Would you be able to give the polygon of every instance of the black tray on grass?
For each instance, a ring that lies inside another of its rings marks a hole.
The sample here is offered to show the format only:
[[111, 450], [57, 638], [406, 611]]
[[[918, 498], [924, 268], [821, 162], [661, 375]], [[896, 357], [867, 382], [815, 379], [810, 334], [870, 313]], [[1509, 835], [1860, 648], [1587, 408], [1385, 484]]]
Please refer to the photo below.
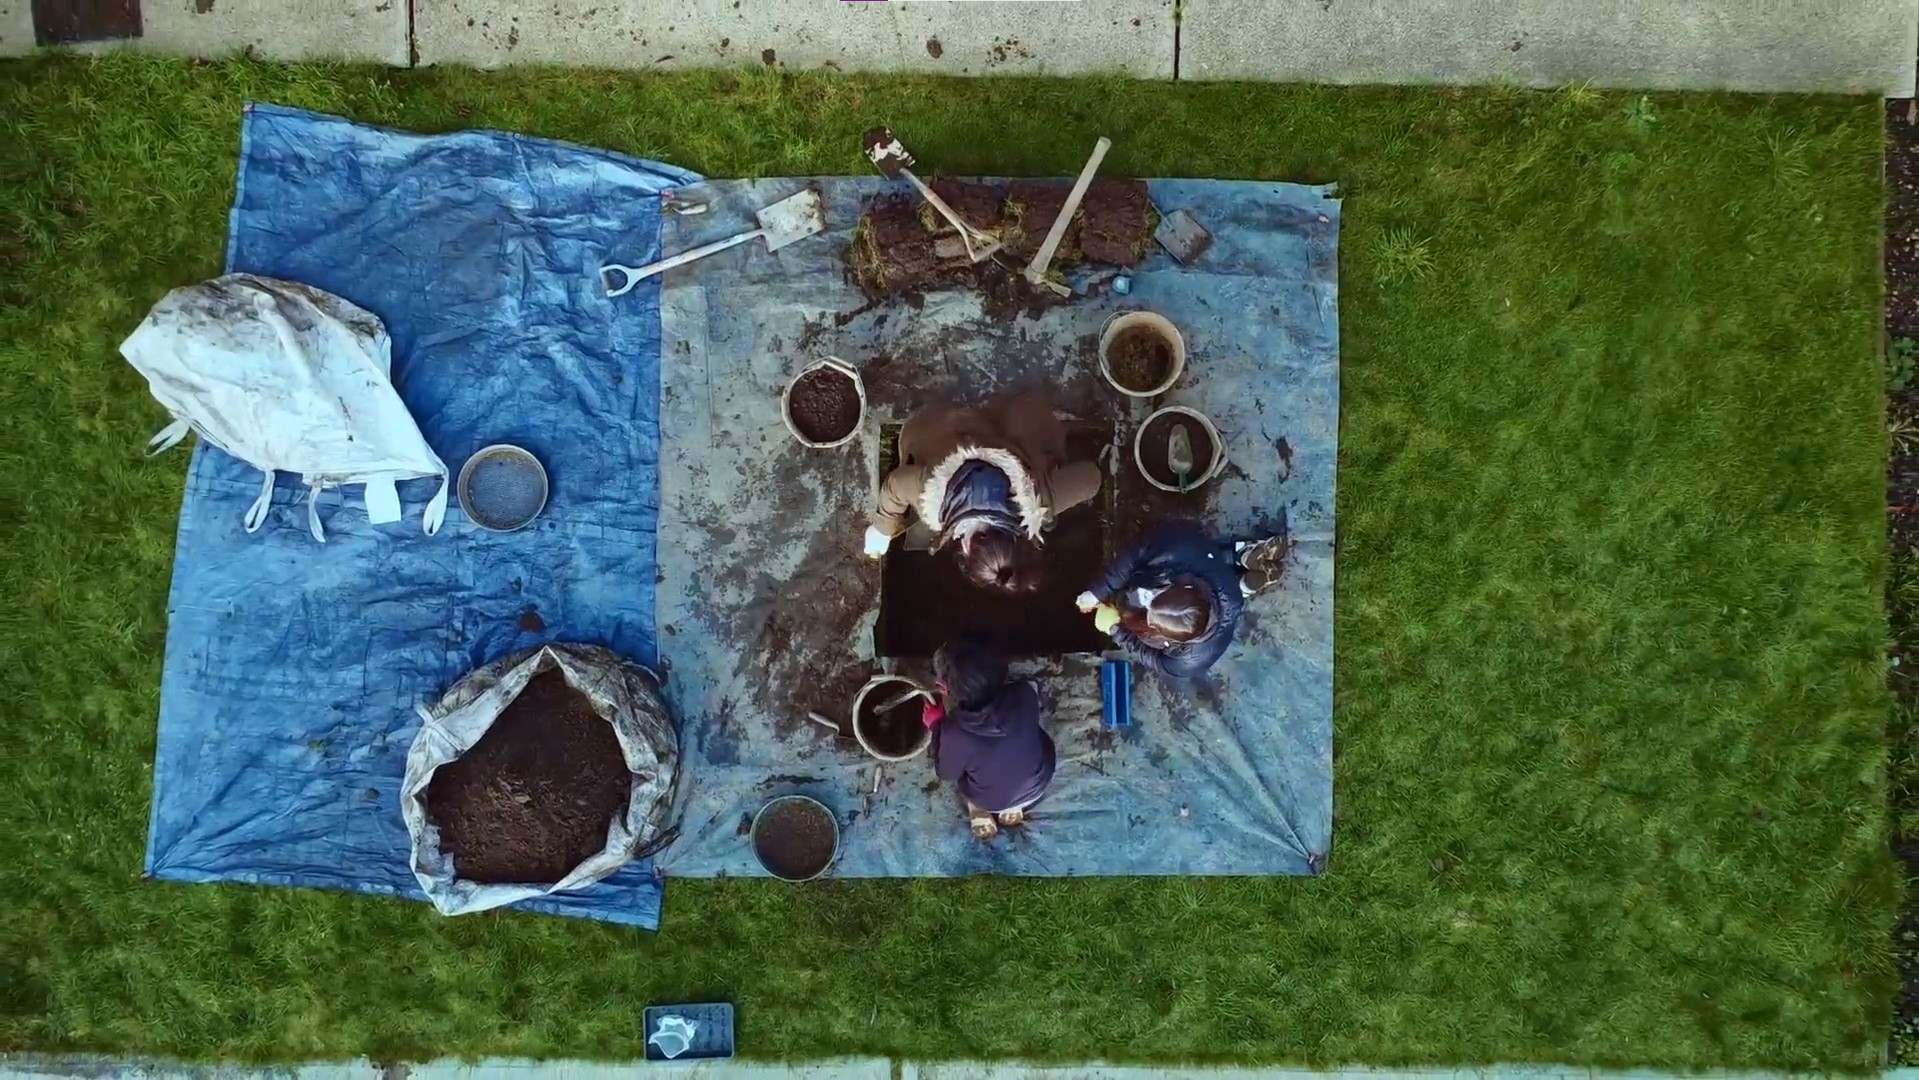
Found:
[[[731, 1059], [734, 1055], [735, 1047], [733, 1007], [729, 1002], [647, 1006], [643, 1013], [643, 1037], [646, 1041], [644, 1059], [650, 1061], [669, 1061], [680, 1062]], [[674, 1015], [681, 1016], [697, 1025], [691, 1046], [677, 1057], [669, 1059], [651, 1040], [661, 1018]]]

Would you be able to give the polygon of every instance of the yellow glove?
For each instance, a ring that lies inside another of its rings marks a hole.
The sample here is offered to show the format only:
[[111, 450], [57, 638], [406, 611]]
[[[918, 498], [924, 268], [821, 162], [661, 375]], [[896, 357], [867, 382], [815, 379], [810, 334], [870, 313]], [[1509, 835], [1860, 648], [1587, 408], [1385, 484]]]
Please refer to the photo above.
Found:
[[1094, 625], [1099, 632], [1110, 635], [1115, 626], [1119, 623], [1120, 617], [1118, 609], [1109, 604], [1102, 604], [1094, 610]]

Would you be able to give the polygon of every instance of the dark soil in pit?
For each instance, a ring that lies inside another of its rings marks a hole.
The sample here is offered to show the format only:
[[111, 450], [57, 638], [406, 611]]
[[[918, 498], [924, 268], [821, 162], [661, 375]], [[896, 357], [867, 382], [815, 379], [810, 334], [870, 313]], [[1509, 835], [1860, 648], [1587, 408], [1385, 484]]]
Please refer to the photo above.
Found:
[[630, 798], [631, 778], [612, 727], [555, 669], [537, 675], [464, 757], [436, 771], [425, 794], [429, 819], [440, 829], [441, 844], [461, 879], [483, 883], [553, 883], [605, 846], [613, 816], [623, 813]]
[[755, 840], [755, 853], [762, 865], [775, 876], [790, 880], [803, 880], [815, 876], [829, 865], [835, 853], [836, 833], [832, 819], [819, 805], [792, 798], [771, 804], [761, 815]]
[[1080, 247], [1085, 259], [1089, 262], [1131, 267], [1140, 261], [1151, 242], [1158, 218], [1143, 180], [1099, 180], [1090, 185], [1080, 207], [1081, 222]]
[[1108, 351], [1108, 365], [1115, 379], [1129, 389], [1140, 392], [1154, 391], [1165, 380], [1172, 367], [1173, 351], [1171, 344], [1159, 332], [1148, 326], [1133, 326], [1119, 332], [1113, 339]]
[[[1091, 618], [1079, 612], [1073, 602], [1103, 568], [1107, 557], [1105, 512], [1111, 491], [1104, 489], [1098, 498], [1062, 513], [1044, 539], [1041, 587], [1033, 593], [1013, 595], [978, 588], [961, 577], [952, 551], [910, 551], [896, 543], [882, 563], [880, 612], [875, 628], [875, 650], [882, 657], [929, 658], [940, 645], [967, 635], [979, 636], [1014, 657], [1100, 652], [1111, 642], [1094, 628]], [[1085, 423], [1069, 427], [1069, 458], [1092, 461], [1111, 439], [1112, 429], [1105, 424]], [[882, 460], [882, 475], [894, 462]]]
[[920, 718], [922, 698], [916, 695], [883, 711], [878, 710], [913, 689], [906, 684], [890, 683], [876, 687], [862, 702], [855, 726], [877, 752], [891, 756], [908, 754], [928, 735]]
[[793, 424], [806, 439], [820, 443], [830, 443], [843, 438], [853, 431], [860, 419], [859, 399], [854, 382], [842, 372], [828, 368], [816, 368], [801, 376], [794, 384], [788, 396], [787, 408]]
[[1216, 455], [1212, 442], [1203, 426], [1191, 418], [1178, 414], [1168, 414], [1152, 420], [1143, 433], [1140, 444], [1140, 458], [1151, 477], [1170, 486], [1179, 486], [1179, 478], [1171, 469], [1168, 457], [1173, 433], [1179, 429], [1185, 429], [1193, 452], [1194, 467], [1189, 479], [1195, 480], [1205, 475], [1212, 465]]
[[[1041, 245], [1063, 206], [1071, 185], [1031, 181], [1018, 181], [1007, 186], [1005, 215], [1008, 225], [1007, 250], [1020, 260], [1029, 260]], [[1052, 260], [1053, 266], [1070, 266], [1082, 260], [1079, 239], [1081, 217], [1076, 213], [1063, 234]]]

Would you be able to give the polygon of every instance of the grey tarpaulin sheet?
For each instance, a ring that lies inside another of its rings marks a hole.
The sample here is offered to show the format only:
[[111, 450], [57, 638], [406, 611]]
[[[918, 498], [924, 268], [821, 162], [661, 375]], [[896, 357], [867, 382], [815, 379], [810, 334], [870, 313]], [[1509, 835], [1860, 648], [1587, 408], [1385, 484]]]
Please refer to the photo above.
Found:
[[[670, 274], [662, 296], [659, 648], [679, 714], [690, 776], [679, 839], [659, 860], [668, 875], [759, 875], [743, 832], [747, 817], [770, 795], [799, 791], [820, 798], [840, 816], [845, 844], [836, 871], [840, 876], [1302, 874], [1319, 870], [1330, 841], [1334, 509], [1338, 392], [1336, 245], [1340, 206], [1329, 189], [1247, 181], [1153, 180], [1150, 192], [1160, 209], [1191, 208], [1217, 239], [1198, 267], [1181, 268], [1155, 247], [1123, 297], [1095, 283], [1089, 298], [1003, 323], [985, 319], [976, 292], [927, 293], [922, 304], [867, 306], [842, 264], [864, 197], [903, 188], [873, 177], [703, 183], [711, 213], [665, 220], [662, 248], [672, 252], [753, 226], [751, 210], [815, 183], [825, 195], [829, 232], [770, 254], [756, 241]], [[875, 762], [803, 717], [809, 707], [840, 715], [873, 664], [880, 569], [858, 555], [864, 519], [878, 482], [879, 428], [942, 396], [975, 402], [998, 390], [1036, 390], [1076, 416], [1114, 420], [1125, 444], [1114, 516], [1126, 533], [1156, 512], [1130, 465], [1132, 428], [1149, 410], [1115, 394], [1098, 378], [1093, 337], [1110, 313], [1135, 307], [1164, 313], [1185, 330], [1188, 373], [1164, 400], [1205, 410], [1225, 435], [1230, 466], [1193, 507], [1223, 535], [1262, 533], [1284, 520], [1298, 544], [1284, 587], [1251, 600], [1236, 644], [1203, 685], [1176, 688], [1143, 674], [1135, 681], [1135, 727], [1117, 738], [1101, 729], [1096, 659], [1078, 656], [1021, 664], [1039, 678], [1060, 761], [1054, 786], [1025, 829], [986, 845], [968, 835], [953, 788], [935, 783], [929, 757], [883, 767], [874, 793]], [[791, 372], [827, 353], [861, 366], [872, 406], [861, 437], [833, 451], [804, 450], [783, 429], [778, 395]]]

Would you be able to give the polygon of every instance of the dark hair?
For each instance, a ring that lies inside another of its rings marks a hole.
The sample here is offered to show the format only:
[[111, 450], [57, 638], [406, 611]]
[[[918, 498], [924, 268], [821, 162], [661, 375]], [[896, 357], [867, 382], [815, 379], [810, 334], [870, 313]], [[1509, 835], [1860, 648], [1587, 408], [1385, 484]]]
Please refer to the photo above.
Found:
[[1002, 529], [989, 528], [961, 539], [956, 555], [962, 576], [973, 585], [1013, 593], [1031, 592], [1039, 588], [1041, 581], [1041, 562], [1038, 550], [1031, 540]]
[[1137, 636], [1147, 641], [1182, 643], [1191, 641], [1206, 632], [1214, 616], [1211, 599], [1200, 586], [1184, 583], [1170, 585], [1151, 601], [1149, 610], [1128, 605], [1121, 612], [1122, 622]]
[[990, 703], [1007, 681], [1008, 665], [1005, 656], [977, 638], [968, 637], [939, 647], [933, 659], [935, 675], [947, 694], [962, 708], [980, 708]]

